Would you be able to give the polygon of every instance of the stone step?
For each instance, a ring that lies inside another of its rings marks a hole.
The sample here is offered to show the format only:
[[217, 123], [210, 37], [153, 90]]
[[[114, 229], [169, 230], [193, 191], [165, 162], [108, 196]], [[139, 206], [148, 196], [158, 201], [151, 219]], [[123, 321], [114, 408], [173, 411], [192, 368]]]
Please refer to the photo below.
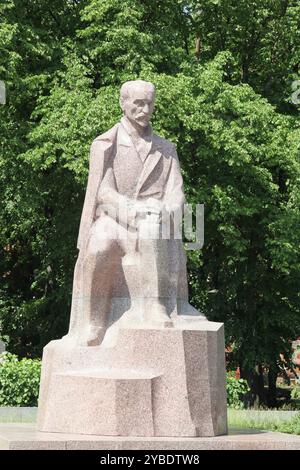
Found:
[[81, 377], [86, 377], [102, 379], [132, 380], [150, 380], [158, 376], [150, 371], [129, 369], [117, 368], [110, 368], [106, 369], [102, 368], [90, 368], [88, 369], [81, 369], [57, 373], [56, 375], [64, 377], [64, 376]]
[[154, 436], [152, 409], [152, 391], [154, 387], [154, 382], [160, 378], [149, 371], [126, 369], [89, 369], [68, 371], [53, 374], [49, 392], [52, 396], [51, 405], [47, 410], [42, 431], [53, 432], [66, 432], [96, 435], [123, 435], [132, 436], [136, 435], [147, 436]]

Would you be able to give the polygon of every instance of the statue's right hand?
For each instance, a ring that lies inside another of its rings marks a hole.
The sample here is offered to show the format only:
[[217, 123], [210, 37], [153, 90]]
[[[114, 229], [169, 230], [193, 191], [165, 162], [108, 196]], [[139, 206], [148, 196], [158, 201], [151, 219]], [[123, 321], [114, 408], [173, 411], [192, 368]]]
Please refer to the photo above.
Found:
[[136, 206], [138, 214], [139, 213], [160, 215], [162, 210], [162, 204], [157, 200], [153, 198], [150, 198], [146, 201], [137, 201], [137, 206]]

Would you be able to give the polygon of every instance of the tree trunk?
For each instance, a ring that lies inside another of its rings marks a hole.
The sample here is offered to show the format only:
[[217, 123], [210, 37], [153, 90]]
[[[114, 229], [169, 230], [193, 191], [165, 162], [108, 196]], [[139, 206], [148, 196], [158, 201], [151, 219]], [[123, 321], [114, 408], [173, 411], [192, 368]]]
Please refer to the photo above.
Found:
[[243, 400], [246, 408], [252, 407], [257, 408], [258, 406], [266, 404], [266, 397], [264, 387], [263, 373], [263, 369], [261, 365], [257, 365], [254, 369], [245, 368], [242, 366], [240, 366], [241, 378], [247, 380], [250, 391], [244, 395]]
[[195, 51], [196, 59], [198, 60], [200, 59], [201, 51], [202, 46], [201, 41], [199, 37], [196, 38], [195, 47]]
[[268, 373], [268, 386], [267, 403], [268, 407], [274, 408], [277, 406], [276, 389], [276, 384], [278, 372], [277, 365], [272, 365], [274, 366], [270, 366]]

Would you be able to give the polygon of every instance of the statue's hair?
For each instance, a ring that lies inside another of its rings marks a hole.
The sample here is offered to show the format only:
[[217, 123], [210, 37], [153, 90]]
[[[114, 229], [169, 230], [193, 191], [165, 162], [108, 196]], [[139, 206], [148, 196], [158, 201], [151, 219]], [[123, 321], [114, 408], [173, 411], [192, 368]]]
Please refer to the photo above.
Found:
[[141, 80], [131, 80], [133, 81], [128, 81], [124, 83], [121, 87], [120, 92], [120, 98], [121, 102], [125, 101], [130, 95], [131, 90], [137, 85], [141, 85], [146, 86], [154, 95], [155, 93], [155, 86], [150, 82], [145, 81]]

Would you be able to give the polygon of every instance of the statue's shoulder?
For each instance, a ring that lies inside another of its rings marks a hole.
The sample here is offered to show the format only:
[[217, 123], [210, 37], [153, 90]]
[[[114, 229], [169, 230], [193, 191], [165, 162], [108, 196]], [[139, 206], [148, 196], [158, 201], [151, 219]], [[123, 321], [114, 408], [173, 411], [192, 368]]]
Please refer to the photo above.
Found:
[[118, 123], [115, 125], [110, 129], [104, 133], [96, 137], [93, 142], [92, 145], [102, 146], [105, 148], [111, 145], [113, 145], [116, 140], [119, 126], [120, 124]]
[[177, 155], [176, 148], [175, 144], [169, 140], [166, 139], [154, 133], [153, 135], [154, 141], [155, 139], [156, 144], [162, 151], [166, 156], [171, 156], [169, 157], [175, 156]]

